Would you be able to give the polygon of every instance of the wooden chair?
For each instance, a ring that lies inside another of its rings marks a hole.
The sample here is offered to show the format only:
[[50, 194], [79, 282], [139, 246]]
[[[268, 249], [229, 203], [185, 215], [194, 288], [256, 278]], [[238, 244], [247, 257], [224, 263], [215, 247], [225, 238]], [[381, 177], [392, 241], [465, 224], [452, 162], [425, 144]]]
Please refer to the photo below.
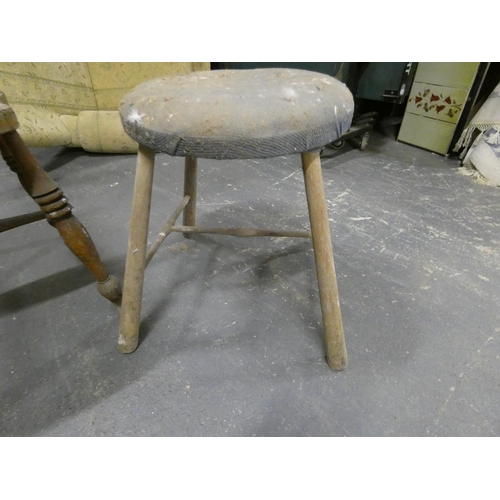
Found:
[[50, 225], [56, 228], [64, 242], [74, 254], [93, 274], [98, 282], [97, 288], [102, 295], [114, 303], [121, 303], [121, 287], [119, 281], [107, 272], [102, 262], [91, 238], [85, 228], [72, 213], [72, 207], [55, 181], [41, 168], [24, 143], [17, 131], [19, 125], [16, 115], [8, 103], [4, 93], [0, 91], [0, 150], [3, 158], [12, 171], [16, 173], [22, 186], [38, 205], [41, 211], [0, 220], [0, 232], [15, 228], [32, 222], [46, 218]]
[[[319, 153], [322, 148], [341, 137], [350, 128], [354, 107], [352, 95], [344, 84], [329, 76], [309, 71], [282, 69], [210, 71], [168, 76], [141, 84], [123, 99], [120, 105], [120, 115], [125, 132], [139, 144], [126, 267], [118, 344], [120, 350], [127, 354], [137, 349], [145, 267], [167, 235], [174, 231], [190, 235], [194, 233], [218, 233], [239, 236], [273, 236], [312, 237], [325, 335], [327, 360], [333, 370], [345, 369], [347, 359]], [[275, 157], [294, 153], [301, 154], [311, 229], [311, 233], [305, 232], [243, 228], [203, 228], [195, 225], [197, 158], [221, 159], [221, 168], [228, 168], [228, 160]], [[155, 156], [156, 152], [185, 157], [184, 198], [149, 250], [147, 244]], [[183, 211], [183, 225], [176, 226], [175, 221]]]

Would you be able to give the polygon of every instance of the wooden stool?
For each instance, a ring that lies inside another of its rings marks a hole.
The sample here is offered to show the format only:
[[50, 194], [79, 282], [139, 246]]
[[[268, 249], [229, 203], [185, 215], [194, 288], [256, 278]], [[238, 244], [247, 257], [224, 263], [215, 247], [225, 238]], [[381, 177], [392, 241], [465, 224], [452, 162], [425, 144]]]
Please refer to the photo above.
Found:
[[46, 218], [49, 223], [57, 229], [64, 242], [73, 253], [94, 275], [98, 283], [97, 287], [99, 292], [110, 301], [119, 304], [121, 300], [121, 287], [119, 281], [107, 272], [102, 262], [91, 238], [83, 225], [72, 213], [72, 207], [55, 181], [41, 168], [24, 143], [17, 131], [19, 125], [16, 115], [8, 103], [4, 93], [0, 91], [0, 149], [2, 157], [12, 171], [16, 173], [22, 186], [25, 190], [39, 206], [40, 211], [30, 214], [22, 215], [0, 220], [0, 232], [15, 228], [32, 222]]
[[[285, 236], [312, 237], [325, 335], [327, 362], [333, 370], [345, 369], [347, 360], [319, 153], [320, 149], [342, 136], [350, 128], [354, 107], [352, 95], [344, 84], [329, 76], [309, 71], [285, 69], [256, 69], [210, 71], [168, 76], [141, 84], [123, 99], [120, 105], [120, 116], [126, 133], [139, 144], [124, 284], [118, 345], [121, 352], [130, 353], [137, 348], [145, 268], [165, 237], [173, 231], [182, 232], [186, 236], [196, 233], [215, 233], [239, 236]], [[311, 232], [263, 230], [248, 228], [215, 229], [196, 227], [195, 222], [197, 158], [206, 158], [222, 160], [264, 158], [293, 154], [301, 153], [311, 228]], [[157, 239], [147, 252], [147, 245], [154, 163], [156, 152], [185, 157], [184, 199], [162, 229]], [[183, 226], [173, 225], [182, 211]]]

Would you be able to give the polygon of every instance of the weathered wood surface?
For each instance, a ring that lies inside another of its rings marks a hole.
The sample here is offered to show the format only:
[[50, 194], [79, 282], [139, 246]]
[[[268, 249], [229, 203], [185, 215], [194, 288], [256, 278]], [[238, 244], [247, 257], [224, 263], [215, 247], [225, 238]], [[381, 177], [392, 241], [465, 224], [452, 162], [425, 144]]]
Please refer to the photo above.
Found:
[[147, 147], [140, 145], [137, 158], [137, 168], [135, 180], [129, 238], [124, 281], [124, 288], [121, 311], [118, 347], [121, 352], [130, 353], [137, 349], [139, 331], [144, 275], [146, 264], [146, 253], [149, 224], [154, 166], [155, 152]]
[[302, 153], [302, 162], [312, 235], [321, 307], [324, 325], [327, 360], [330, 367], [335, 370], [341, 370], [345, 368], [347, 363], [347, 356], [339, 300], [336, 274], [334, 266], [332, 246], [329, 225], [319, 153], [315, 152]]

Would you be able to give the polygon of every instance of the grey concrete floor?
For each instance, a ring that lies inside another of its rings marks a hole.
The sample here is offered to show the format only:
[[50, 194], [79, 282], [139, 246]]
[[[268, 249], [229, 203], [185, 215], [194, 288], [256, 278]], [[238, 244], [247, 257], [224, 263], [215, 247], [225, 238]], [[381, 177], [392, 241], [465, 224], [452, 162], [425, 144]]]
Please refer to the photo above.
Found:
[[[134, 354], [123, 355], [116, 349], [119, 310], [99, 295], [91, 275], [61, 242], [56, 231], [43, 221], [2, 233], [0, 240], [0, 436], [495, 436], [500, 434], [500, 190], [459, 174], [457, 159], [445, 158], [373, 133], [365, 152], [346, 146], [336, 157], [322, 162], [349, 361], [346, 371], [333, 373], [325, 362], [313, 255], [309, 240], [246, 238], [200, 235], [187, 240], [177, 233], [169, 236], [147, 269], [140, 346]], [[309, 228], [299, 156], [262, 160], [222, 162], [204, 160], [199, 163], [198, 221], [204, 225]], [[33, 149], [38, 160], [63, 189], [81, 222], [86, 226], [110, 272], [123, 279], [135, 161], [132, 155], [99, 155], [63, 148]], [[150, 235], [151, 240], [182, 198], [183, 159], [157, 156]], [[37, 210], [7, 166], [0, 171], [1, 218]]]

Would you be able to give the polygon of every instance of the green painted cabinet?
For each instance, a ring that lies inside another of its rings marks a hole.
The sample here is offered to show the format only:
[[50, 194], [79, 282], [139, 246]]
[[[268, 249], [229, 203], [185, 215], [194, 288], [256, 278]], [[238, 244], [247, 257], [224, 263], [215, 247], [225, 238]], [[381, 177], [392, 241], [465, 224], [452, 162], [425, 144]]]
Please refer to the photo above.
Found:
[[338, 62], [226, 62], [222, 63], [212, 63], [213, 69], [243, 69], [266, 68], [284, 68], [301, 69], [323, 73], [336, 78], [345, 83], [347, 79], [349, 70], [350, 63]]

